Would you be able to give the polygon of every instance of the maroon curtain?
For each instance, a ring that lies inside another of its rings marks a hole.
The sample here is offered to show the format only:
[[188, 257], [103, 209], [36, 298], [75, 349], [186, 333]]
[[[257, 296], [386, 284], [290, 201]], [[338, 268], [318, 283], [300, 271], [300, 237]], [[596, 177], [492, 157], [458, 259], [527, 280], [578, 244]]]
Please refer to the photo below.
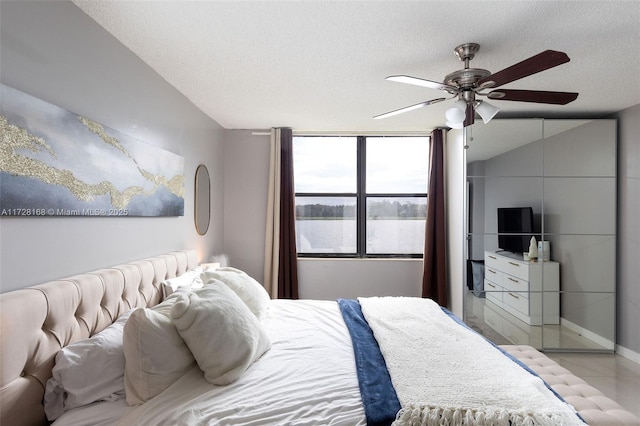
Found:
[[429, 182], [424, 253], [424, 265], [422, 289], [422, 297], [434, 299], [441, 306], [447, 306], [446, 264], [445, 237], [445, 204], [444, 181], [444, 129], [437, 129], [432, 132], [430, 140]]
[[281, 128], [281, 182], [280, 215], [279, 256], [278, 285], [278, 298], [294, 299], [298, 299], [297, 252], [296, 248], [295, 225], [295, 199], [293, 171], [292, 130], [287, 128]]

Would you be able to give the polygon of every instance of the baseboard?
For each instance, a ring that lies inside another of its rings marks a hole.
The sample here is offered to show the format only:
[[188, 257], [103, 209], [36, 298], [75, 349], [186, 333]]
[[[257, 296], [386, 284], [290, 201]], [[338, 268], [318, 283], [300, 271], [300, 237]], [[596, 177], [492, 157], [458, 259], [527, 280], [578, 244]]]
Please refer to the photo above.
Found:
[[605, 338], [595, 333], [572, 322], [564, 318], [561, 318], [561, 325], [575, 332], [596, 343], [606, 348], [613, 349], [616, 347], [615, 342]]
[[635, 352], [620, 345], [616, 345], [616, 353], [626, 358], [639, 364], [640, 364], [640, 353]]

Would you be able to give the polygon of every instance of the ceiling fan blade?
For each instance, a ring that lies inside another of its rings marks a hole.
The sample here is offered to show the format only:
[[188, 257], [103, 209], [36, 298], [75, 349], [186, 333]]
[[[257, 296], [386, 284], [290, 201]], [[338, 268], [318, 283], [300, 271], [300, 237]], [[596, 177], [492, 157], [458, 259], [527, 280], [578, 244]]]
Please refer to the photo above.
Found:
[[560, 105], [565, 105], [573, 101], [578, 97], [578, 93], [570, 92], [543, 91], [523, 90], [516, 90], [500, 89], [492, 91], [487, 94], [487, 97], [491, 99], [513, 101], [553, 104]]
[[381, 119], [407, 112], [436, 103], [446, 100], [446, 98], [437, 98], [423, 102], [410, 106], [378, 115], [373, 117], [373, 119]]
[[569, 57], [563, 52], [549, 50], [540, 53], [502, 70], [479, 80], [477, 84], [481, 88], [489, 88], [498, 87], [508, 83], [554, 67], [570, 61]]
[[420, 86], [440, 90], [445, 90], [451, 93], [458, 93], [458, 88], [454, 86], [449, 85], [442, 83], [418, 78], [404, 75], [387, 76], [386, 80], [391, 81]]

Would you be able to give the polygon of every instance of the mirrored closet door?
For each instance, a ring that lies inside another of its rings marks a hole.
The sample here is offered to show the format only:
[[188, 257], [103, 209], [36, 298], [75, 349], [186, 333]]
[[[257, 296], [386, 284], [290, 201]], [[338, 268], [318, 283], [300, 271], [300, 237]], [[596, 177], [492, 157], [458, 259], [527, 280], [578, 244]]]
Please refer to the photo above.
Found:
[[477, 123], [465, 130], [466, 152], [467, 252], [465, 294], [465, 322], [498, 344], [526, 344], [546, 350], [614, 350], [615, 337], [616, 127], [615, 120], [566, 120], [512, 119], [494, 120], [488, 124]]

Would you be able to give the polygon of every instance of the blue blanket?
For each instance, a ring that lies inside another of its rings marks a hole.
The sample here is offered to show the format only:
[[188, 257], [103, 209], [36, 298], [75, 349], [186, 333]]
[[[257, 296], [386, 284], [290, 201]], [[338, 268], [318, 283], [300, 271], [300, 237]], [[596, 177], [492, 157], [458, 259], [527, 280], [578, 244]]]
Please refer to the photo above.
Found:
[[362, 399], [368, 426], [386, 426], [392, 423], [401, 407], [391, 381], [385, 361], [372, 331], [362, 313], [358, 300], [338, 299], [338, 303], [353, 342], [356, 365]]

